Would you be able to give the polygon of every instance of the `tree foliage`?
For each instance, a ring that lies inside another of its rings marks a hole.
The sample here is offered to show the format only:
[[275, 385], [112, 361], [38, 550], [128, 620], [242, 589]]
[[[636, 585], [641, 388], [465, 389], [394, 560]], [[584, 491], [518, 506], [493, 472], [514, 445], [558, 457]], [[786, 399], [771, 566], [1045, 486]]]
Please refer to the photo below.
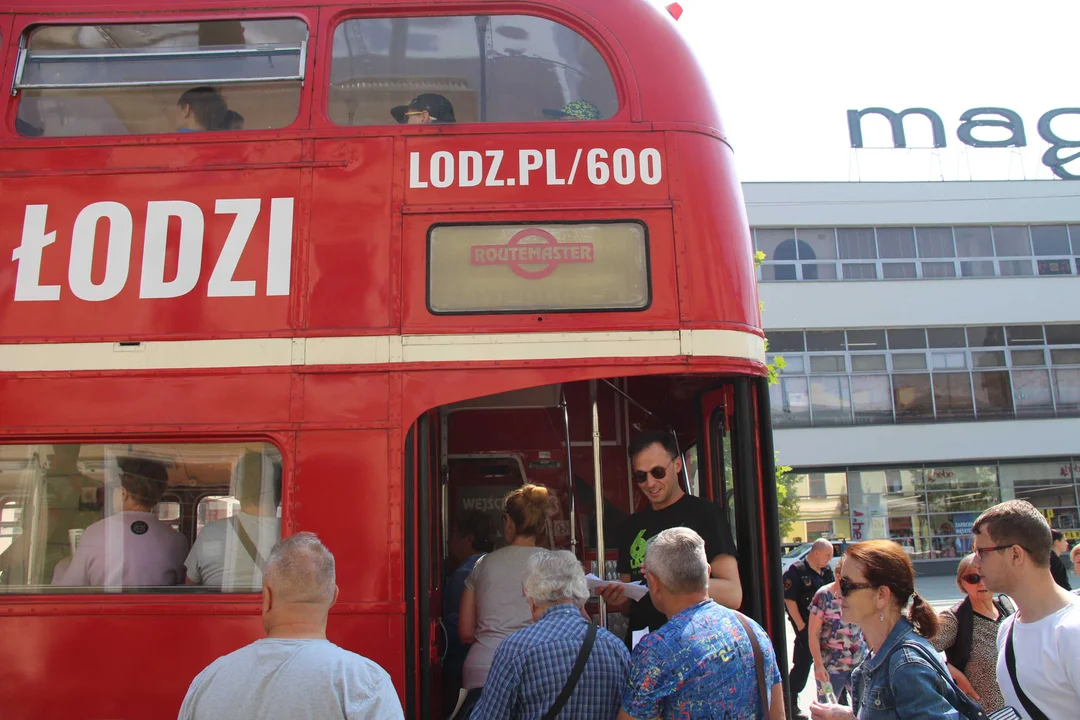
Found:
[[[798, 518], [799, 512], [798, 498], [794, 488], [797, 481], [797, 476], [791, 473], [792, 467], [781, 465], [777, 458], [776, 467], [776, 476], [778, 507], [779, 531], [782, 538], [790, 533], [794, 521]], [[777, 384], [779, 380], [779, 373], [786, 365], [786, 361], [780, 356], [775, 356], [772, 362], [767, 364], [768, 378], [769, 384]], [[767, 258], [765, 252], [757, 251], [754, 256], [755, 269]], [[765, 307], [759, 300], [759, 308], [763, 312]], [[768, 341], [766, 337], [765, 343], [767, 352], [768, 348]]]

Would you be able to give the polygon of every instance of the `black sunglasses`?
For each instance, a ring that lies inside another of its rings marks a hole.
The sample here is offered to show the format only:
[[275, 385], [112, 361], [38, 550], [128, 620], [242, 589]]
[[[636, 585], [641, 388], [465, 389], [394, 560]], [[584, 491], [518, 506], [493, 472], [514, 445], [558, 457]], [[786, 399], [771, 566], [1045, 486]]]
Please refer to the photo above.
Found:
[[1030, 555], [1032, 554], [1030, 550], [1024, 546], [1017, 543], [1013, 543], [1009, 544], [987, 547], [974, 547], [973, 552], [978, 555], [980, 559], [984, 557], [986, 553], [993, 551], [998, 552], [1010, 549], [1014, 546], [1018, 546]]
[[656, 479], [663, 479], [666, 475], [667, 469], [675, 461], [674, 457], [666, 466], [656, 466], [647, 471], [632, 470], [631, 477], [635, 483], [639, 484], [644, 483], [649, 475]]
[[977, 584], [984, 578], [978, 573], [969, 573], [961, 577], [962, 580], [970, 584]]
[[839, 581], [839, 588], [841, 596], [847, 596], [857, 590], [873, 588], [873, 585], [869, 583], [855, 583], [843, 576]]

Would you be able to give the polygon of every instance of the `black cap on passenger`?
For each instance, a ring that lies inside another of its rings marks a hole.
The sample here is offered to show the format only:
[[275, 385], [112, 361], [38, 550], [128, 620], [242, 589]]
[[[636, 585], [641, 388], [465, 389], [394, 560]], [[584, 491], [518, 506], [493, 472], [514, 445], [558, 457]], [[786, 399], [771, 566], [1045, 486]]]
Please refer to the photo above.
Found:
[[456, 121], [452, 105], [443, 95], [431, 93], [417, 95], [408, 105], [396, 106], [391, 109], [391, 114], [398, 123], [407, 123], [406, 112], [417, 112], [426, 110], [433, 121], [441, 123], [452, 123]]

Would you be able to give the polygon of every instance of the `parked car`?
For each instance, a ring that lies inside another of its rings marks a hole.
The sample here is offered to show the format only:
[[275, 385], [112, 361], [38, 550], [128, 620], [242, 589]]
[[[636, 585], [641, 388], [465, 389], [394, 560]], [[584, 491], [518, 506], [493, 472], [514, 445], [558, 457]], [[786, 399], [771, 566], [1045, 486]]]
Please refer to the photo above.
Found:
[[[796, 546], [786, 553], [782, 558], [782, 571], [786, 571], [792, 564], [798, 560], [804, 559], [811, 549], [813, 542], [806, 542]], [[834, 539], [830, 540], [833, 546], [833, 559], [829, 562], [829, 567], [835, 571], [838, 559], [846, 549], [849, 542], [843, 539]]]

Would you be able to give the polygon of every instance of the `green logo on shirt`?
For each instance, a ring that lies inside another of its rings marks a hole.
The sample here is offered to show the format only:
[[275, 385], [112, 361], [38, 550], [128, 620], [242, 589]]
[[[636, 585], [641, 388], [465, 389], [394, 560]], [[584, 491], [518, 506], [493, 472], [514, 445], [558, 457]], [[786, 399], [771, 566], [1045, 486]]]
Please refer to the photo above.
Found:
[[647, 543], [643, 536], [647, 530], [643, 529], [637, 534], [630, 547], [630, 566], [632, 570], [636, 570], [640, 568], [644, 560], [647, 547]]

